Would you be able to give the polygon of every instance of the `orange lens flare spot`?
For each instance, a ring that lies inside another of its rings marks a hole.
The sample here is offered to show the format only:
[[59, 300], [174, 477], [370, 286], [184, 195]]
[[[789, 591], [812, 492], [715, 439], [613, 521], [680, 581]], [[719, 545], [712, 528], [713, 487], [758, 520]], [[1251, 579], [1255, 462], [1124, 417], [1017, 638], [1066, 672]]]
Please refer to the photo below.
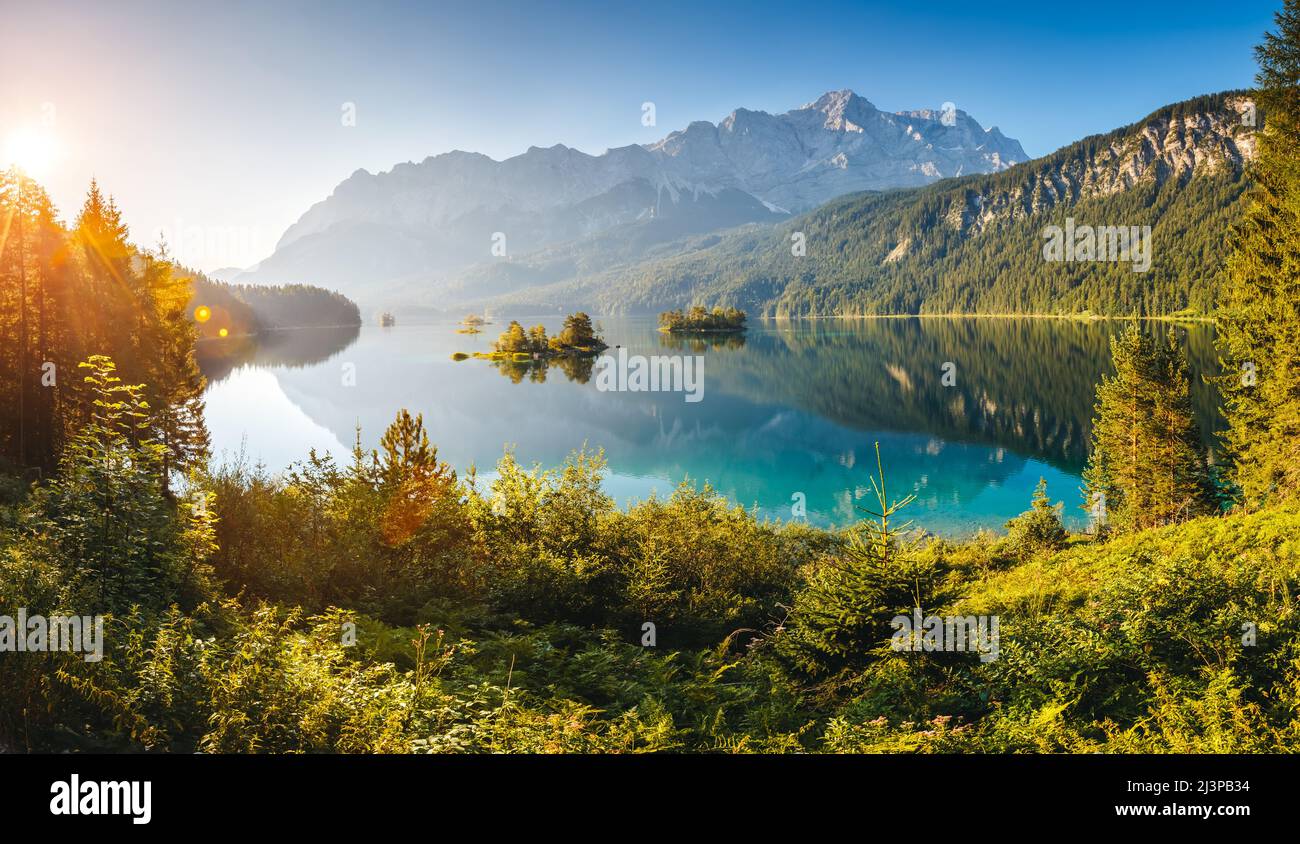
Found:
[[211, 317], [212, 313], [210, 308], [204, 304], [196, 308], [194, 312], [195, 320], [199, 323], [206, 323]]

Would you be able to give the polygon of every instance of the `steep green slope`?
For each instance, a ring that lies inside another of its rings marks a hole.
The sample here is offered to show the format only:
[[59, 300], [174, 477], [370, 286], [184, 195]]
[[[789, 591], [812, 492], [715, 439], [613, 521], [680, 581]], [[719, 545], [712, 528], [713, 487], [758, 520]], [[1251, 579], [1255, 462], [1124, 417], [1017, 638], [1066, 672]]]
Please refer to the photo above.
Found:
[[[1294, 745], [1300, 661], [1296, 659], [1300, 619], [1292, 597], [1300, 571], [1295, 538], [1300, 516], [1294, 508], [1272, 508], [1253, 513], [1201, 519], [1035, 558], [977, 584], [958, 609], [963, 613], [996, 615], [1001, 618], [1001, 658], [982, 669], [985, 694], [1003, 703], [980, 721], [974, 746], [986, 751], [1155, 752], [1277, 752]], [[970, 750], [974, 747], [948, 745], [944, 750]]]
[[[1082, 140], [1050, 155], [997, 174], [952, 179], [921, 189], [844, 197], [780, 226], [738, 229], [709, 248], [517, 293], [507, 301], [517, 305], [586, 307], [601, 312], [646, 312], [698, 302], [734, 306], [765, 315], [848, 315], [894, 313], [1067, 313], [1136, 314], [1208, 313], [1212, 307], [1228, 231], [1240, 212], [1248, 184], [1244, 166], [1254, 155], [1254, 128], [1245, 124], [1247, 101], [1240, 92], [1225, 92], [1170, 105], [1129, 126]], [[1150, 271], [1136, 273], [1132, 262], [1049, 262], [1043, 257], [1044, 227], [1064, 224], [1069, 217], [1082, 226], [1151, 226]], [[794, 254], [801, 238], [806, 244], [805, 255]]]

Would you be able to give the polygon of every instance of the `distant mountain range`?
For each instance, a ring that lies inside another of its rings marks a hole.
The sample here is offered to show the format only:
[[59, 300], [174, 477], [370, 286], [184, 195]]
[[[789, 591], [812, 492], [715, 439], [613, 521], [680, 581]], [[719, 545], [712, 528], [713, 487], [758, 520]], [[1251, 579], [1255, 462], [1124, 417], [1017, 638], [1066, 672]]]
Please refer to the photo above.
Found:
[[[650, 313], [694, 303], [740, 307], [752, 313], [776, 316], [929, 313], [1207, 314], [1212, 310], [1227, 239], [1250, 186], [1246, 166], [1256, 153], [1252, 109], [1246, 92], [1222, 92], [1167, 106], [1128, 126], [1082, 140], [1042, 158], [997, 173], [948, 179], [922, 188], [845, 196], [776, 226], [746, 226], [709, 238], [685, 239], [658, 247], [658, 253], [624, 261], [614, 249], [595, 250], [585, 242], [554, 248], [509, 266], [484, 269], [454, 292], [468, 298], [478, 291], [491, 306], [531, 313], [578, 307], [597, 313]], [[1151, 266], [1145, 273], [1126, 262], [1052, 263], [1043, 259], [1044, 230], [1071, 220], [1094, 226], [1151, 226]], [[796, 238], [802, 242], [802, 255], [791, 248]]]
[[739, 108], [719, 123], [696, 122], [652, 145], [620, 147], [595, 157], [561, 145], [529, 151], [498, 163], [484, 155], [457, 151], [398, 166], [377, 175], [359, 169], [286, 231], [271, 256], [245, 272], [221, 271], [220, 277], [243, 283], [310, 283], [337, 289], [367, 307], [452, 304], [510, 292], [531, 281], [527, 275], [504, 282], [492, 272], [510, 273], [510, 265], [558, 246], [600, 253], [602, 243], [613, 248], [599, 263], [652, 259], [663, 245], [749, 223], [776, 223], [848, 193], [925, 185], [944, 178], [1001, 171], [1028, 159], [1019, 143], [994, 128], [986, 129], [960, 109], [884, 112], [849, 90], [828, 93], [800, 108], [778, 115]]

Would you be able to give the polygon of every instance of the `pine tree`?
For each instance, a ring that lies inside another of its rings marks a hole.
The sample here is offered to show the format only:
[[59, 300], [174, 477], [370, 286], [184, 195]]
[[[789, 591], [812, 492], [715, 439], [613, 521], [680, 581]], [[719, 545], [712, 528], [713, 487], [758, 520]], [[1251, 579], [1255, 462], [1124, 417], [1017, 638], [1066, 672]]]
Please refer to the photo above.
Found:
[[870, 479], [879, 510], [863, 510], [870, 516], [850, 532], [842, 554], [820, 566], [797, 596], [778, 643], [778, 651], [802, 674], [830, 689], [850, 682], [888, 652], [893, 629], [889, 621], [899, 614], [910, 615], [916, 608], [927, 614], [949, 598], [941, 583], [940, 559], [923, 553], [917, 541], [903, 538], [908, 526], [896, 527], [892, 520], [915, 496], [889, 501], [877, 443], [876, 448], [878, 476]]
[[1098, 386], [1091, 451], [1084, 475], [1087, 508], [1104, 510], [1104, 518], [1114, 529], [1125, 532], [1176, 522], [1207, 513], [1211, 507], [1210, 487], [1199, 433], [1191, 408], [1186, 359], [1173, 332], [1160, 344], [1133, 323], [1110, 343], [1115, 374], [1104, 377]]
[[[52, 351], [52, 318], [59, 302], [51, 293], [62, 273], [54, 264], [64, 234], [55, 219], [56, 213], [45, 190], [16, 168], [0, 173], [0, 328], [6, 338], [13, 338], [0, 349], [0, 454], [25, 467], [54, 468], [56, 448], [60, 439], [54, 414], [53, 392], [58, 380], [49, 381], [63, 363], [65, 373], [74, 366], [75, 358], [59, 357]], [[57, 363], [54, 371], [47, 370], [46, 363]]]
[[61, 456], [59, 477], [36, 495], [33, 508], [43, 517], [34, 524], [49, 538], [71, 579], [69, 587], [95, 606], [118, 613], [137, 603], [159, 609], [180, 598], [184, 577], [172, 550], [179, 524], [176, 510], [164, 495], [158, 470], [165, 449], [147, 437], [153, 421], [141, 386], [123, 383], [111, 358], [95, 355], [79, 366], [85, 371], [82, 390], [89, 415]]
[[544, 325], [538, 324], [528, 331], [528, 339], [526, 351], [533, 353], [543, 353], [547, 351], [549, 347], [549, 342]]
[[[413, 416], [403, 408], [381, 438], [382, 453], [376, 457], [379, 481], [379, 491], [385, 498], [380, 523], [381, 532], [387, 545], [397, 546], [407, 542], [427, 527], [438, 529], [449, 528], [458, 520], [447, 517], [447, 509], [454, 509], [458, 500], [456, 472], [449, 466], [438, 460], [436, 446], [431, 445], [423, 425], [422, 415]], [[443, 518], [433, 518], [440, 512]]]
[[1287, 0], [1276, 16], [1277, 28], [1255, 49], [1258, 62], [1256, 108], [1264, 123], [1253, 175], [1256, 186], [1252, 205], [1237, 230], [1219, 307], [1217, 340], [1224, 374], [1221, 383], [1228, 423], [1224, 438], [1232, 468], [1231, 476], [1248, 507], [1300, 498], [1300, 0]]
[[494, 345], [494, 350], [498, 352], [522, 352], [527, 351], [529, 344], [528, 334], [520, 323], [512, 320], [507, 327], [506, 331], [502, 333]]
[[563, 349], [576, 349], [599, 348], [603, 347], [603, 343], [596, 334], [589, 315], [584, 312], [578, 312], [573, 314], [566, 316], [562, 330], [551, 342], [552, 346]]
[[68, 305], [65, 294], [69, 271], [66, 244], [66, 233], [57, 221], [57, 211], [42, 187], [32, 185], [38, 234], [36, 259], [37, 299], [36, 361], [40, 367], [40, 387], [36, 411], [37, 463], [44, 471], [53, 471], [63, 442], [63, 430], [59, 423], [61, 386], [58, 379], [58, 372], [72, 372], [75, 358], [71, 356], [66, 331], [59, 330], [67, 323]]
[[203, 392], [207, 383], [199, 369], [195, 355], [197, 329], [188, 317], [192, 280], [177, 275], [169, 262], [142, 255], [141, 286], [148, 304], [140, 322], [142, 334], [139, 340], [148, 395], [154, 408], [154, 434], [165, 450], [162, 472], [165, 488], [173, 471], [186, 471], [204, 463], [208, 455], [209, 439], [203, 416]]
[[1024, 558], [1040, 551], [1054, 551], [1063, 548], [1069, 536], [1061, 521], [1062, 503], [1053, 504], [1047, 492], [1046, 478], [1040, 478], [1032, 497], [1030, 510], [1007, 522], [1008, 544], [1014, 553]]
[[431, 445], [423, 425], [422, 413], [413, 417], [409, 411], [403, 408], [381, 438], [380, 445], [383, 453], [379, 460], [382, 482], [386, 486], [396, 486], [413, 476], [434, 475], [445, 469], [437, 460], [437, 448]]
[[1154, 432], [1150, 478], [1153, 498], [1166, 521], [1180, 521], [1211, 512], [1214, 508], [1212, 488], [1200, 429], [1196, 422], [1190, 391], [1189, 364], [1185, 353], [1179, 344], [1175, 331], [1171, 327], [1163, 343], [1155, 341], [1154, 375], [1157, 381], [1150, 423]]
[[207, 458], [208, 440], [202, 417], [204, 382], [195, 357], [195, 327], [188, 317], [193, 282], [163, 256], [144, 255], [127, 243], [127, 229], [115, 204], [92, 182], [72, 233], [62, 228], [46, 192], [16, 169], [0, 173], [0, 232], [11, 231], [15, 236], [0, 238], [0, 331], [17, 341], [0, 347], [0, 455], [21, 465], [54, 472], [65, 441], [93, 420], [94, 410], [85, 391], [75, 391], [78, 362], [98, 354], [112, 359], [122, 378], [143, 385], [143, 398], [151, 405], [151, 430], [131, 434], [136, 440], [155, 439], [166, 451], [158, 470], [165, 485], [174, 472], [190, 470]]

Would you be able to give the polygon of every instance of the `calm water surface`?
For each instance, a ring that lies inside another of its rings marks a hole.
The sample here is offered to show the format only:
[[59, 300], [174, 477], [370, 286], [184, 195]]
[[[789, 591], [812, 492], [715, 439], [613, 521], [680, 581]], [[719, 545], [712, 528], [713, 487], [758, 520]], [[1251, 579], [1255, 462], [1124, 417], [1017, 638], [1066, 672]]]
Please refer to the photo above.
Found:
[[[1108, 341], [1120, 323], [997, 319], [899, 319], [756, 322], [743, 338], [685, 342], [657, 333], [653, 318], [599, 319], [606, 341], [626, 347], [631, 355], [703, 355], [703, 400], [690, 404], [681, 393], [601, 392], [581, 371], [504, 369], [480, 360], [451, 361], [453, 351], [485, 351], [504, 326], [501, 319], [474, 337], [456, 334], [456, 322], [287, 332], [265, 338], [237, 364], [209, 368], [207, 416], [217, 460], [242, 456], [278, 472], [313, 448], [347, 459], [359, 425], [364, 446], [373, 447], [400, 408], [421, 413], [440, 457], [463, 472], [472, 464], [485, 479], [508, 446], [521, 463], [554, 467], [583, 445], [604, 449], [610, 467], [606, 488], [622, 504], [657, 493], [666, 496], [683, 478], [702, 483], [764, 515], [788, 520], [798, 493], [803, 495], [809, 522], [839, 526], [861, 517], [856, 506], [868, 504], [875, 442], [879, 441], [891, 492], [917, 496], [906, 512], [916, 525], [951, 537], [998, 526], [1025, 508], [1040, 476], [1075, 527], [1083, 524], [1079, 476], [1085, 460], [1095, 382], [1108, 368]], [[1213, 367], [1212, 329], [1196, 326], [1179, 330], [1191, 353], [1195, 402], [1203, 430], [1214, 430], [1215, 396], [1200, 378]], [[558, 316], [520, 321], [559, 329]], [[355, 371], [355, 385], [345, 385], [344, 371]], [[956, 382], [944, 385], [945, 370]]]

